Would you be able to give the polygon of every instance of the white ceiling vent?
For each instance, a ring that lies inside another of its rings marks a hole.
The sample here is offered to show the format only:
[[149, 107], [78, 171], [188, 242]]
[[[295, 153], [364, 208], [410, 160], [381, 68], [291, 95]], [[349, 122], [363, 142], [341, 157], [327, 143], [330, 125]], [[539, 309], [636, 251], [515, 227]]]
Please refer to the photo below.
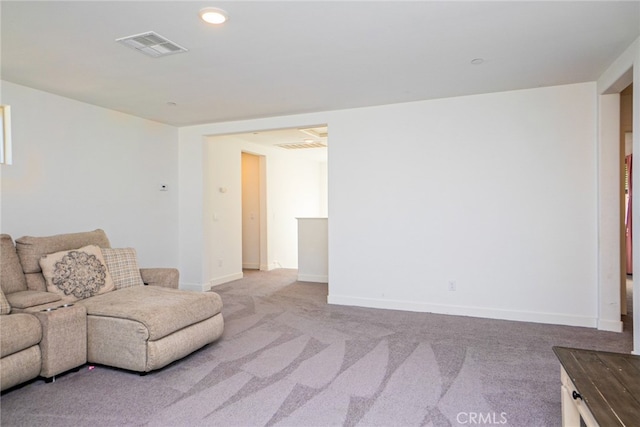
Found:
[[137, 50], [149, 56], [155, 57], [159, 57], [188, 51], [189, 50], [163, 37], [153, 31], [116, 39], [116, 41], [129, 47]]
[[289, 149], [300, 149], [321, 148], [325, 148], [328, 146], [322, 142], [302, 142], [300, 143], [291, 143], [277, 144], [277, 146], [282, 148]]

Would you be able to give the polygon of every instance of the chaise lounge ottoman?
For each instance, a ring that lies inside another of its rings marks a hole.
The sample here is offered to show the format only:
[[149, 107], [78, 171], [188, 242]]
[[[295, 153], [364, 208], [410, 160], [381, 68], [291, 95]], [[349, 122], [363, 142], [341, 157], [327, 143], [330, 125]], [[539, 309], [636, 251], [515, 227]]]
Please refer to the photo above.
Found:
[[87, 309], [87, 358], [89, 362], [107, 365], [140, 372], [148, 372], [162, 367], [217, 339], [223, 333], [223, 322], [221, 314], [222, 302], [216, 293], [200, 293], [150, 286], [137, 286], [95, 296], [75, 303]]

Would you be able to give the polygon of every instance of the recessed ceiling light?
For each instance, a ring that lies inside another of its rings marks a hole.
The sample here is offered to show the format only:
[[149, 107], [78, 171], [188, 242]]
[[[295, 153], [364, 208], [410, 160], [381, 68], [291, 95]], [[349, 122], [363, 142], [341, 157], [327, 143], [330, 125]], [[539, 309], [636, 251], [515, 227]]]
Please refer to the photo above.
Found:
[[484, 59], [482, 58], [476, 58], [472, 60], [471, 59], [471, 64], [476, 65], [480, 65], [484, 63]]
[[221, 24], [227, 21], [228, 17], [227, 13], [223, 10], [218, 8], [209, 7], [201, 9], [199, 13], [200, 18], [204, 21], [211, 24]]

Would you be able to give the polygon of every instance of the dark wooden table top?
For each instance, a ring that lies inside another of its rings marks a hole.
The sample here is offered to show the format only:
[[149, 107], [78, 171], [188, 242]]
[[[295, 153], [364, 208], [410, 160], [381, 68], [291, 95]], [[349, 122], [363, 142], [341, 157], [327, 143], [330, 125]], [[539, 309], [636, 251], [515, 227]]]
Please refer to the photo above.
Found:
[[561, 347], [553, 347], [554, 352], [590, 411], [600, 426], [640, 426], [640, 356], [626, 354]]

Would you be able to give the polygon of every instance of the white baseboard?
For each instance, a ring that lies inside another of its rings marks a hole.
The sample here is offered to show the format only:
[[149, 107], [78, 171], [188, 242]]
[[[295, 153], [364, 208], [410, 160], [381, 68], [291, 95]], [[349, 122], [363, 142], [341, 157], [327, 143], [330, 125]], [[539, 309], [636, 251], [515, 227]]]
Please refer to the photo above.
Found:
[[184, 290], [200, 292], [204, 291], [209, 289], [205, 289], [205, 285], [201, 284], [191, 283], [180, 283], [179, 288], [179, 289]]
[[243, 269], [246, 269], [259, 270], [261, 266], [260, 265], [259, 263], [243, 263], [242, 266]]
[[260, 270], [263, 271], [269, 271], [282, 268], [278, 261], [267, 264], [264, 264], [260, 266]]
[[298, 281], [309, 282], [324, 283], [328, 283], [328, 276], [324, 275], [314, 275], [302, 274], [298, 274], [297, 279]]
[[329, 294], [327, 300], [330, 304], [409, 311], [474, 317], [527, 322], [595, 328], [597, 324], [597, 319], [584, 316], [577, 316], [555, 313], [533, 312], [475, 307], [438, 304], [432, 304], [410, 301], [364, 298], [335, 295]]
[[609, 320], [604, 320], [600, 319], [598, 322], [597, 329], [599, 330], [615, 332], [622, 332], [623, 330], [623, 322], [621, 321]]
[[207, 283], [203, 284], [189, 283], [181, 283], [179, 286], [180, 289], [185, 290], [201, 292], [205, 292], [211, 290], [212, 287], [216, 286], [235, 280], [243, 278], [243, 272], [233, 274], [212, 279]]
[[208, 289], [206, 290], [210, 290], [213, 287], [226, 283], [243, 278], [243, 273], [241, 272], [237, 272], [239, 273], [235, 273], [225, 276], [223, 276], [216, 278], [210, 280]]

